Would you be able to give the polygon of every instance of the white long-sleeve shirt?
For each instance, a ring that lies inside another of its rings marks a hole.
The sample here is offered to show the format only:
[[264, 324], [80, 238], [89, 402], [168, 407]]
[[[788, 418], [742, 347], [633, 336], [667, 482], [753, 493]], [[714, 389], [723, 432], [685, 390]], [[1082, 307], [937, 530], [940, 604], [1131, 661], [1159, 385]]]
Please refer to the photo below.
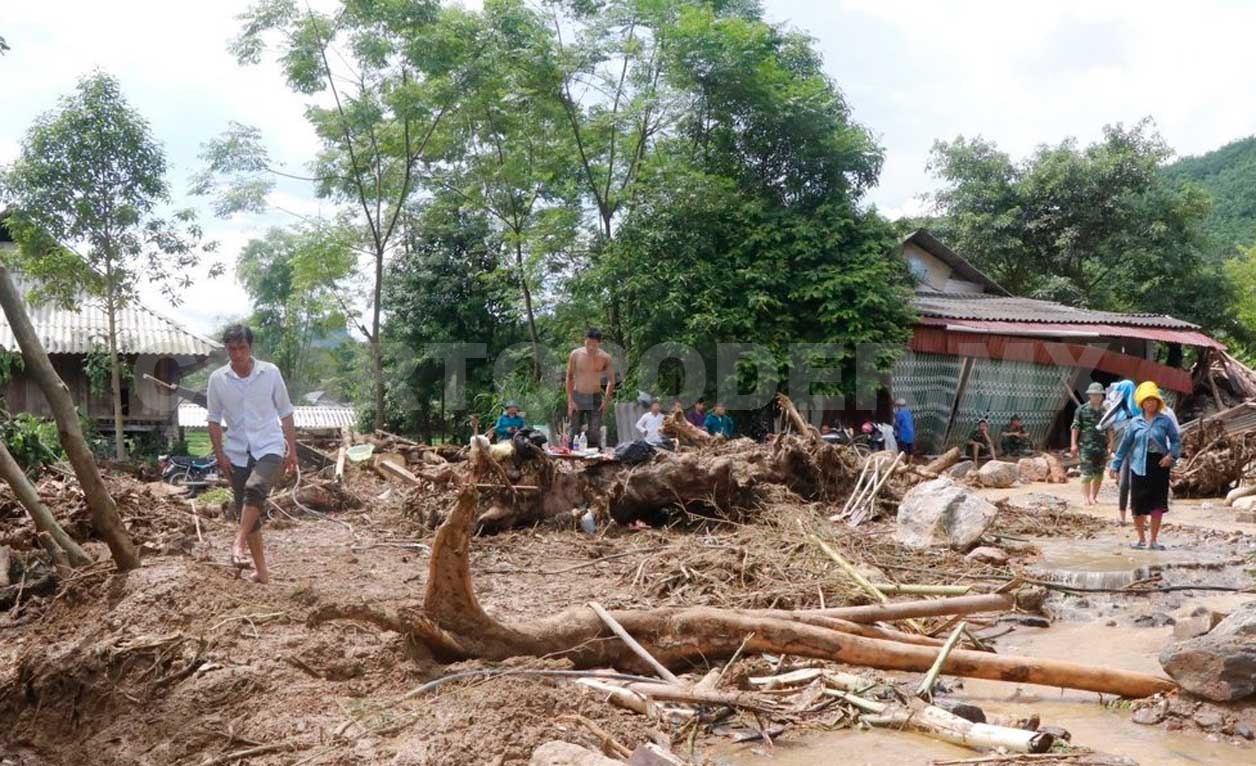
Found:
[[267, 454], [285, 456], [286, 444], [280, 420], [294, 412], [285, 383], [279, 370], [274, 364], [253, 358], [252, 369], [247, 377], [242, 378], [227, 364], [210, 374], [207, 389], [207, 421], [225, 426], [226, 432], [224, 450], [233, 465], [246, 466], [251, 455], [255, 460]]
[[661, 430], [665, 417], [663, 413], [654, 414], [650, 412], [646, 412], [639, 419], [636, 424], [636, 428], [646, 441], [655, 444], [662, 443], [663, 439]]

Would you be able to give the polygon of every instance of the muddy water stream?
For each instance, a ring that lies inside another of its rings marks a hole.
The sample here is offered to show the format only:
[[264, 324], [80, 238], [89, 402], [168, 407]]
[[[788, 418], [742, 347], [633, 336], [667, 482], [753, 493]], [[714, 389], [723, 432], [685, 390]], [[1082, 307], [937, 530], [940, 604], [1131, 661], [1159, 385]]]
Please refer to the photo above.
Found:
[[[1105, 753], [1132, 758], [1143, 766], [1245, 766], [1256, 763], [1256, 747], [1193, 731], [1172, 732], [1158, 726], [1141, 726], [1132, 722], [1128, 710], [1106, 708], [1097, 694], [974, 679], [954, 680], [952, 698], [981, 706], [989, 716], [1025, 717], [1038, 713], [1044, 726], [1059, 726], [1072, 733], [1072, 742]], [[998, 640], [998, 652], [1069, 660], [1159, 674], [1158, 653], [1172, 641], [1172, 627], [1134, 627], [1134, 615], [1158, 612], [1180, 620], [1199, 606], [1226, 612], [1252, 596], [1195, 591], [1144, 598], [1098, 594], [1052, 598], [1048, 608], [1057, 620], [1049, 629], [1021, 627]], [[1166, 584], [1221, 584], [1243, 587], [1251, 583], [1242, 563], [1241, 551], [1221, 546], [1204, 550], [1173, 546], [1165, 552], [1133, 551], [1116, 534], [1091, 540], [1034, 540], [1043, 554], [1032, 575], [1081, 588], [1120, 588], [1155, 574]], [[716, 761], [731, 766], [796, 766], [838, 763], [848, 766], [889, 766], [927, 764], [930, 760], [970, 758], [976, 753], [919, 735], [878, 730], [843, 730], [832, 733], [780, 738], [772, 749], [761, 743], [725, 746], [716, 750]]]

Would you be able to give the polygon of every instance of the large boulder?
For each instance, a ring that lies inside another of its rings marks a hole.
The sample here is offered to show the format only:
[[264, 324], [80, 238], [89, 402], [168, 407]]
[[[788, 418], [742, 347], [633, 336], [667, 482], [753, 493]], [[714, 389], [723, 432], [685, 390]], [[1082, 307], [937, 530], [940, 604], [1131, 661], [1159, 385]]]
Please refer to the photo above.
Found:
[[1236, 512], [1244, 512], [1256, 510], [1256, 496], [1247, 496], [1239, 498], [1233, 502], [1232, 507]]
[[527, 766], [623, 766], [623, 761], [614, 760], [575, 744], [557, 740], [553, 740], [545, 743], [534, 750]]
[[1025, 512], [1042, 513], [1060, 513], [1068, 510], [1069, 504], [1066, 499], [1053, 495], [1040, 492], [1032, 492], [1011, 497], [999, 502], [1009, 508]]
[[1210, 634], [1216, 636], [1226, 636], [1245, 637], [1249, 640], [1256, 640], [1256, 600], [1246, 602], [1235, 609], [1227, 616], [1215, 625]]
[[1019, 460], [1017, 466], [1019, 480], [1024, 483], [1047, 482], [1050, 477], [1050, 465], [1044, 457], [1027, 457]]
[[1210, 634], [1172, 645], [1161, 652], [1159, 659], [1164, 670], [1188, 692], [1218, 702], [1228, 702], [1256, 694], [1256, 641], [1237, 635], [1217, 635], [1215, 630]]
[[947, 546], [964, 552], [975, 546], [997, 514], [997, 507], [947, 477], [941, 477], [917, 485], [904, 495], [898, 510], [895, 537], [901, 544], [916, 548]]
[[982, 486], [992, 488], [1007, 488], [1013, 486], [1018, 477], [1018, 470], [1016, 464], [1004, 461], [992, 460], [981, 467], [977, 472], [978, 481]]
[[944, 474], [955, 479], [962, 479], [972, 473], [975, 467], [973, 461], [969, 460], [963, 460], [950, 467]]

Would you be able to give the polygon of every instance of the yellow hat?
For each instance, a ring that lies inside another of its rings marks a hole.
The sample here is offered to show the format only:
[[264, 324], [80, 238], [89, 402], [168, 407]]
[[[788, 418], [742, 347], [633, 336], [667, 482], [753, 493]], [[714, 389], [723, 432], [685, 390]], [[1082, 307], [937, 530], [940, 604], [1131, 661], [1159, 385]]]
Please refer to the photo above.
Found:
[[1164, 403], [1159, 388], [1155, 382], [1151, 381], [1144, 381], [1138, 385], [1135, 391], [1134, 397], [1136, 405], [1141, 409], [1143, 403], [1146, 399], [1153, 398], [1159, 401], [1163, 409]]

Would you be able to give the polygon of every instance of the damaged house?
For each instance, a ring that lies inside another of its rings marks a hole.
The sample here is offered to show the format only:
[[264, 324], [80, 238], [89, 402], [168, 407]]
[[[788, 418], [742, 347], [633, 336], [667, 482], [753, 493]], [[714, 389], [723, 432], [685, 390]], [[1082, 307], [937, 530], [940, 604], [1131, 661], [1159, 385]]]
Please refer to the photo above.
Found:
[[1021, 416], [1034, 443], [1041, 447], [1066, 446], [1073, 409], [1091, 380], [1106, 384], [1124, 378], [1155, 381], [1166, 393], [1171, 405], [1197, 390], [1197, 376], [1182, 366], [1189, 357], [1207, 367], [1226, 364], [1225, 347], [1190, 323], [1167, 315], [1127, 314], [1077, 308], [1054, 302], [1015, 297], [925, 230], [918, 230], [905, 239], [900, 250], [917, 282], [913, 304], [919, 315], [906, 351], [891, 370], [892, 394], [908, 400], [916, 418], [918, 448], [934, 452], [965, 443], [981, 417], [989, 420], [992, 432], [999, 432], [1014, 414]]

